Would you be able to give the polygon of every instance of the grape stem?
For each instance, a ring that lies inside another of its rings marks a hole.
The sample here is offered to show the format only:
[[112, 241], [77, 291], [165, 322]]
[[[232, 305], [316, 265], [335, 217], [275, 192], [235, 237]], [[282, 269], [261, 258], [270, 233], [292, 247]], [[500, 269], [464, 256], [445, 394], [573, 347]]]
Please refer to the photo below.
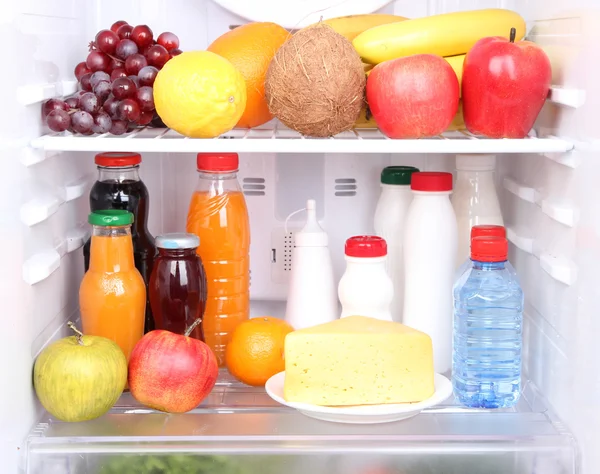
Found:
[[110, 58], [115, 60], [119, 62], [119, 63], [123, 63], [120, 65], [124, 65], [124, 61], [121, 59], [110, 54], [106, 53], [103, 54], [105, 54], [110, 57]]
[[[94, 51], [98, 51], [102, 52], [104, 51], [100, 51], [97, 47], [95, 41], [90, 41], [89, 45], [89, 50], [90, 52]], [[117, 61], [123, 65], [124, 63], [124, 61], [119, 58], [112, 55], [108, 53], [104, 53], [112, 59], [116, 60]]]
[[69, 322], [68, 320], [67, 325], [70, 329], [76, 333], [76, 335], [75, 336], [79, 345], [84, 345], [82, 340], [83, 334], [82, 332], [78, 330], [74, 324], [70, 321]]

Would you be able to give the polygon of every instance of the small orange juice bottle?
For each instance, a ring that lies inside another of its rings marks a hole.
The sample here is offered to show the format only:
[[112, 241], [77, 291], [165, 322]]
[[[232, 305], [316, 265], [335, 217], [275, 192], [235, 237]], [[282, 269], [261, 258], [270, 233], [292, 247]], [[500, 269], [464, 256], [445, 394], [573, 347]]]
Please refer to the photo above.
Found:
[[128, 360], [135, 345], [144, 334], [146, 295], [144, 280], [135, 266], [131, 233], [131, 225], [133, 221], [133, 214], [123, 210], [104, 210], [92, 212], [87, 221], [94, 226], [91, 240], [90, 265], [80, 285], [79, 298], [83, 332], [88, 335], [101, 336], [112, 340], [119, 345]]

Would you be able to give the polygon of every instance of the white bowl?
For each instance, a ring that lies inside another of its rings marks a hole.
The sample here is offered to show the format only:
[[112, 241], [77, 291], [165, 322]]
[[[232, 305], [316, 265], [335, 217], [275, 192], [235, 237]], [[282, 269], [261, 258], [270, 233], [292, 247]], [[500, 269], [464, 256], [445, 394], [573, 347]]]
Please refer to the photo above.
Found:
[[231, 12], [248, 20], [261, 22], [272, 21], [286, 28], [300, 28], [319, 21], [321, 17], [327, 19], [341, 16], [371, 13], [380, 9], [387, 5], [392, 0], [304, 0], [300, 1], [270, 0], [213, 0], [217, 4]]

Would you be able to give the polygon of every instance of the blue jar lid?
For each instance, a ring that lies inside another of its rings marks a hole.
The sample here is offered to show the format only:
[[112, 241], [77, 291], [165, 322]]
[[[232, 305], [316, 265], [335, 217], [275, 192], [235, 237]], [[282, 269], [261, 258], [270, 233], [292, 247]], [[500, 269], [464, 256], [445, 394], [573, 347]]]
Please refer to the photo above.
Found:
[[200, 243], [199, 237], [194, 234], [188, 233], [169, 233], [160, 235], [155, 238], [155, 245], [159, 248], [175, 250], [180, 249], [190, 249], [197, 248]]

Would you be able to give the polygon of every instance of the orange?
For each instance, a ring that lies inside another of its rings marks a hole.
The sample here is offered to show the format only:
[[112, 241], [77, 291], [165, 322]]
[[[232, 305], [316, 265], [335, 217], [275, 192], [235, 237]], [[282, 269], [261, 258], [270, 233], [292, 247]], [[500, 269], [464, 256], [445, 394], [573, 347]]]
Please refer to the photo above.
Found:
[[266, 73], [273, 56], [285, 41], [291, 36], [289, 32], [277, 24], [268, 22], [261, 22], [257, 23], [250, 23], [236, 28], [217, 38], [207, 49], [229, 60], [245, 79], [247, 91], [247, 98], [245, 110], [236, 127], [251, 128], [264, 124], [273, 118], [267, 106], [264, 87]]
[[242, 323], [236, 328], [226, 349], [226, 364], [229, 371], [235, 378], [248, 385], [255, 386], [263, 386], [270, 377], [284, 370], [284, 344], [285, 336], [294, 330], [289, 324], [277, 318], [265, 316], [251, 319]]

